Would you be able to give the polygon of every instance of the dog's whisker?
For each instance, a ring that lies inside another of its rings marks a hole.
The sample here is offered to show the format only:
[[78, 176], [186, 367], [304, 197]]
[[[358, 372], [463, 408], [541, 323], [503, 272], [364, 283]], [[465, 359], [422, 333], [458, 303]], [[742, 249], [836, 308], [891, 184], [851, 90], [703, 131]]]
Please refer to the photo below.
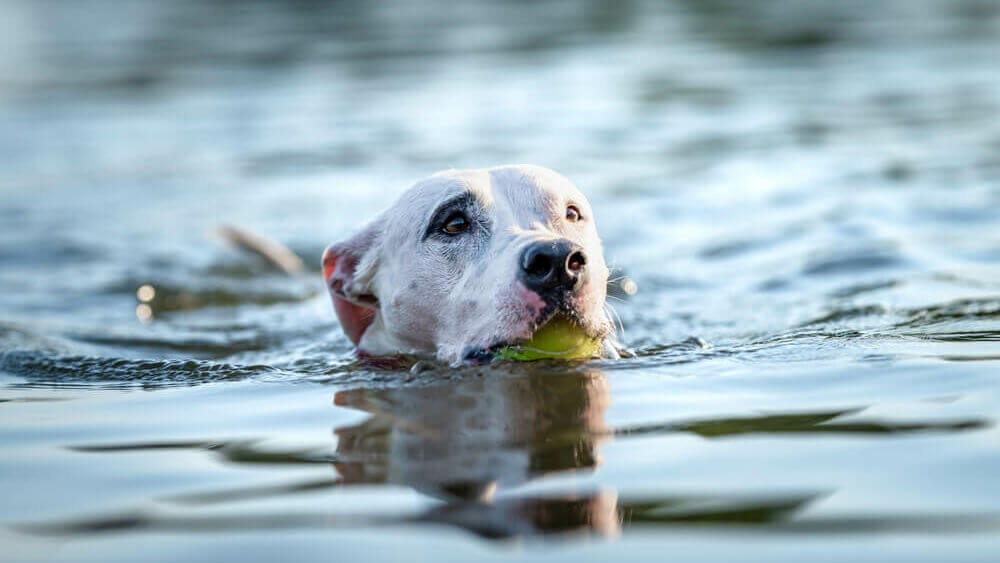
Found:
[[619, 314], [610, 303], [605, 303], [604, 308], [607, 316], [612, 325], [612, 329], [617, 337], [623, 338], [625, 332], [623, 323]]

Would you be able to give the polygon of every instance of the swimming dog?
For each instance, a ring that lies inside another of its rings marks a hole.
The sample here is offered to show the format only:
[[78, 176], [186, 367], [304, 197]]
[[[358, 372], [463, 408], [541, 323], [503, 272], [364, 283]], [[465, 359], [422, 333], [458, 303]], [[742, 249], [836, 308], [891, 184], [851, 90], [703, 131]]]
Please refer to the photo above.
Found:
[[348, 238], [327, 248], [323, 256], [323, 275], [344, 332], [363, 355], [380, 356], [398, 354], [431, 354], [452, 365], [489, 362], [497, 349], [527, 341], [537, 329], [554, 316], [562, 313], [591, 337], [604, 339], [603, 355], [615, 356], [614, 346], [608, 340], [613, 328], [605, 307], [608, 273], [592, 210], [585, 196], [565, 177], [547, 168], [530, 165], [514, 165], [483, 169], [442, 171], [412, 185], [388, 209]]

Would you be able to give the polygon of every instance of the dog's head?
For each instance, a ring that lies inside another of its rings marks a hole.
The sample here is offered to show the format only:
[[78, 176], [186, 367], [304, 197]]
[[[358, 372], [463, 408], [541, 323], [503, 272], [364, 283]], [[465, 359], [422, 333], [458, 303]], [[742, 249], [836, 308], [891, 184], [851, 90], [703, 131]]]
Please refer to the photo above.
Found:
[[482, 360], [495, 348], [528, 340], [537, 328], [559, 312], [567, 316], [593, 337], [605, 337], [612, 329], [604, 309], [608, 271], [591, 209], [585, 197], [564, 177], [544, 167], [518, 165], [479, 170], [445, 171], [415, 184], [381, 215], [350, 238], [328, 248], [323, 257], [324, 275], [343, 329], [361, 351], [375, 355], [409, 352], [434, 352], [442, 361]]

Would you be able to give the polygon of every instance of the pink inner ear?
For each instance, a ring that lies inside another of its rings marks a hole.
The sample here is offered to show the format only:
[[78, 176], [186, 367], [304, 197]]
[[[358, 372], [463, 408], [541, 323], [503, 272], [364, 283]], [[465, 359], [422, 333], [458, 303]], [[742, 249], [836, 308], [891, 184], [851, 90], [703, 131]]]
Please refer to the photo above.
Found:
[[[323, 256], [323, 276], [330, 292], [335, 310], [344, 332], [354, 345], [358, 345], [365, 331], [373, 322], [376, 311], [370, 308], [359, 306], [335, 294], [329, 285], [331, 277], [336, 270], [338, 261], [341, 257], [331, 247], [326, 249]], [[344, 257], [345, 266], [349, 265], [350, 257]]]

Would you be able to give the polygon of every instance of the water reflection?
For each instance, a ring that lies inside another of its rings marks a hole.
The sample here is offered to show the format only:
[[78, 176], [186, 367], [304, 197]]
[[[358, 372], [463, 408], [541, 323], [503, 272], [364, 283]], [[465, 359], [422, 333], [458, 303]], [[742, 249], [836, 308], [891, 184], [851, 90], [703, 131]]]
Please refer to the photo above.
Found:
[[[488, 538], [579, 532], [608, 536], [617, 534], [625, 525], [763, 525], [788, 531], [842, 529], [848, 522], [837, 519], [799, 522], [792, 516], [832, 491], [764, 492], [750, 488], [743, 492], [700, 495], [622, 494], [610, 488], [588, 488], [538, 495], [518, 493], [515, 487], [557, 472], [595, 471], [601, 462], [601, 445], [609, 440], [651, 434], [691, 433], [708, 439], [756, 434], [884, 434], [968, 431], [989, 426], [988, 420], [899, 422], [856, 417], [864, 408], [810, 413], [777, 413], [754, 416], [666, 422], [612, 428], [604, 418], [611, 399], [607, 376], [596, 368], [564, 373], [519, 366], [518, 373], [485, 373], [426, 385], [385, 388], [357, 388], [336, 393], [335, 405], [367, 411], [371, 416], [359, 424], [335, 429], [337, 445], [333, 463], [341, 479], [337, 486], [357, 484], [390, 484], [406, 486], [444, 502], [419, 516], [414, 521], [452, 525]], [[881, 524], [935, 528], [936, 521], [887, 518]]]
[[[558, 536], [568, 533], [615, 536], [628, 524], [760, 524], [780, 522], [822, 495], [813, 491], [802, 494], [636, 495], [623, 499], [614, 488], [566, 483], [539, 494], [519, 488], [532, 480], [557, 473], [594, 472], [601, 463], [601, 445], [617, 436], [658, 430], [652, 427], [614, 430], [604, 417], [611, 400], [607, 375], [596, 369], [554, 370], [540, 364], [511, 366], [514, 374], [495, 367], [475, 372], [422, 374], [420, 383], [387, 387], [359, 387], [336, 392], [333, 403], [371, 414], [359, 424], [335, 428], [336, 446], [332, 454], [313, 448], [278, 451], [251, 440], [212, 440], [76, 446], [72, 450], [89, 454], [174, 449], [211, 451], [227, 463], [280, 466], [332, 463], [336, 476], [261, 487], [207, 491], [161, 498], [168, 511], [139, 511], [26, 528], [36, 533], [87, 533], [153, 529], [181, 531], [377, 526], [405, 524], [448, 525], [488, 539]], [[351, 486], [389, 484], [408, 487], [438, 501], [414, 513], [386, 513], [302, 512], [294, 499]], [[262, 513], [247, 509], [236, 516], [224, 508], [239, 502], [277, 500], [282, 503]], [[679, 426], [660, 425], [662, 432], [685, 431]]]
[[542, 499], [498, 499], [498, 493], [546, 474], [568, 471], [592, 471], [600, 462], [600, 444], [611, 434], [604, 417], [610, 398], [606, 376], [594, 369], [578, 373], [533, 373], [499, 376], [492, 374], [467, 377], [437, 385], [384, 389], [361, 388], [337, 392], [334, 403], [372, 413], [363, 423], [334, 430], [338, 440], [334, 465], [345, 483], [389, 483], [407, 486], [447, 503], [426, 516], [430, 520], [449, 522], [488, 536], [502, 536], [548, 530], [589, 529], [605, 534], [616, 532], [619, 525], [616, 493], [609, 491]]
[[497, 486], [513, 487], [545, 473], [572, 470], [592, 470], [600, 462], [599, 445], [610, 430], [603, 417], [610, 400], [606, 376], [594, 370], [582, 373], [554, 374], [532, 374], [504, 377], [476, 376], [442, 385], [377, 390], [360, 388], [336, 393], [335, 404], [371, 412], [372, 416], [361, 424], [337, 429], [338, 443], [336, 469], [348, 482], [405, 484], [442, 500], [490, 500]]
[[[540, 363], [501, 365], [472, 370], [423, 372], [417, 379], [380, 385], [372, 383], [335, 392], [333, 404], [369, 413], [360, 423], [334, 428], [335, 446], [324, 440], [305, 447], [282, 448], [251, 438], [75, 445], [72, 451], [89, 454], [167, 450], [202, 450], [224, 463], [267, 468], [286, 477], [282, 482], [239, 488], [225, 487], [158, 497], [155, 510], [128, 510], [70, 521], [42, 523], [24, 529], [38, 533], [86, 533], [146, 530], [204, 531], [340, 528], [409, 524], [450, 526], [487, 539], [561, 537], [568, 533], [613, 537], [629, 526], [696, 526], [714, 529], [748, 526], [789, 533], [867, 533], [881, 529], [946, 532], [998, 528], [997, 515], [962, 514], [947, 518], [917, 514], [849, 515], [829, 517], [801, 513], [836, 490], [767, 491], [749, 484], [741, 490], [666, 493], [600, 485], [569, 478], [549, 480], [544, 490], [523, 486], [542, 477], [596, 472], [601, 465], [602, 449], [612, 440], [630, 440], [638, 436], [686, 434], [706, 439], [736, 439], [756, 435], [862, 435], [872, 438], [904, 434], [969, 432], [990, 426], [989, 419], [900, 421], [864, 418], [863, 409], [733, 416], [612, 426], [605, 417], [612, 398], [608, 376], [593, 365], [555, 367]], [[430, 501], [410, 510], [395, 506], [386, 511], [361, 509], [338, 497], [345, 486], [393, 485], [418, 491]], [[304, 480], [294, 477], [304, 466], [332, 466], [333, 473]]]

